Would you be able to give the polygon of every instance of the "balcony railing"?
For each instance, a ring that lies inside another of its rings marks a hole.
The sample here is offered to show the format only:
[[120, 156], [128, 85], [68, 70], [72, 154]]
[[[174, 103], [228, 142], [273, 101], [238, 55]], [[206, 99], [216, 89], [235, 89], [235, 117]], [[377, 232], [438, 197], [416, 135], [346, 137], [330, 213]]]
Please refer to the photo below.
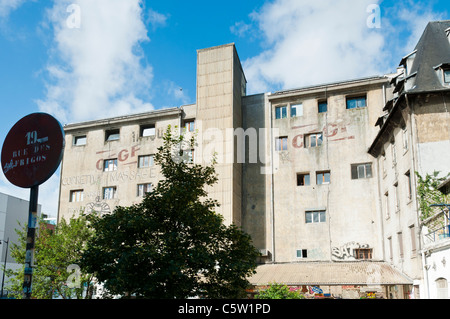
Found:
[[450, 237], [450, 225], [448, 225], [431, 232], [425, 235], [426, 242], [431, 243], [431, 242], [435, 242], [440, 240], [445, 239]]

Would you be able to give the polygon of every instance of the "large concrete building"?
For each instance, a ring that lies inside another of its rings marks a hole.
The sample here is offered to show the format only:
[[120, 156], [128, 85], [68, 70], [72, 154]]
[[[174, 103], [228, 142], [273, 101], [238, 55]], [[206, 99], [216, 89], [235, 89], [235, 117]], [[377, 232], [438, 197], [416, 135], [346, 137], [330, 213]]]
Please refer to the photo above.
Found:
[[[158, 167], [154, 165], [153, 156], [162, 144], [162, 136], [168, 125], [184, 127], [187, 134], [197, 130], [198, 147], [186, 150], [187, 158], [197, 163], [208, 163], [217, 152], [219, 182], [208, 189], [210, 196], [221, 203], [219, 210], [227, 224], [233, 223], [240, 226], [251, 235], [255, 245], [262, 253], [257, 274], [249, 279], [256, 288], [274, 282], [285, 283], [312, 296], [359, 297], [369, 293], [388, 298], [421, 297], [424, 287], [419, 230], [421, 226], [415, 201], [414, 176], [417, 166], [406, 165], [418, 160], [412, 150], [402, 164], [387, 167], [385, 154], [392, 150], [392, 139], [406, 134], [397, 114], [408, 114], [409, 109], [399, 105], [410, 97], [398, 91], [400, 83], [408, 83], [412, 76], [419, 82], [421, 71], [412, 69], [412, 73], [377, 76], [270, 93], [246, 95], [246, 79], [234, 45], [230, 44], [197, 51], [197, 100], [195, 104], [108, 119], [65, 125], [66, 147], [61, 172], [59, 218], [67, 218], [82, 211], [110, 212], [118, 205], [130, 205], [139, 201], [161, 177]], [[407, 142], [411, 149], [418, 148], [422, 155], [432, 157], [436, 165], [423, 160], [428, 166], [448, 171], [448, 162], [433, 155], [450, 142], [448, 110], [444, 107], [449, 90], [447, 68], [450, 57], [449, 53], [442, 53], [440, 65], [432, 63], [438, 77], [441, 71], [442, 92], [433, 99], [445, 101], [429, 111], [422, 110], [424, 121], [434, 121], [425, 114], [434, 114], [442, 137], [429, 140], [423, 135]], [[387, 218], [385, 200], [407, 193], [411, 203], [401, 203], [401, 213]], [[428, 25], [440, 37], [424, 41], [437, 42], [448, 49], [450, 45], [446, 33], [450, 22], [439, 22]], [[409, 119], [406, 131], [413, 137], [423, 126]], [[418, 44], [417, 57], [429, 46]], [[409, 248], [402, 242], [411, 239]], [[424, 130], [434, 131], [429, 124]], [[401, 61], [408, 64], [410, 56]]]

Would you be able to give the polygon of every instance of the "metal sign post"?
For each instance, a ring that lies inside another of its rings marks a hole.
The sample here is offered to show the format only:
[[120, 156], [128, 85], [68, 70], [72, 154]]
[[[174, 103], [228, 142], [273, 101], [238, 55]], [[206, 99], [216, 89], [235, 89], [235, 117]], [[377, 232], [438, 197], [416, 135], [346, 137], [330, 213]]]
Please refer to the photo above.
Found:
[[59, 122], [49, 114], [43, 113], [34, 113], [24, 117], [15, 124], [6, 136], [1, 155], [2, 169], [7, 179], [14, 185], [24, 188], [30, 188], [30, 196], [28, 222], [23, 290], [23, 295], [25, 299], [30, 299], [32, 292], [32, 282], [35, 240], [37, 230], [38, 198], [39, 185], [45, 182], [51, 177], [58, 167], [62, 159], [64, 146], [64, 132]]
[[23, 291], [25, 299], [30, 299], [32, 290], [32, 280], [34, 257], [35, 239], [37, 223], [38, 194], [39, 186], [33, 186], [30, 190], [29, 214], [28, 217], [28, 227], [26, 243], [25, 267], [24, 274]]

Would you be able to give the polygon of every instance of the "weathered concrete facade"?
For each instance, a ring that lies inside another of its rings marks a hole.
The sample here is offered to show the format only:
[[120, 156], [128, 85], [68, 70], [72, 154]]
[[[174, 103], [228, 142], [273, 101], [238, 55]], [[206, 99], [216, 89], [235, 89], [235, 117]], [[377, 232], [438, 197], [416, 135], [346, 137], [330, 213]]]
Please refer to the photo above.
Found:
[[[278, 136], [287, 136], [287, 150], [275, 151], [275, 155], [280, 157], [279, 167], [273, 176], [273, 186], [275, 260], [281, 262], [292, 262], [304, 259], [305, 251], [307, 260], [317, 261], [330, 260], [356, 260], [358, 251], [369, 254], [371, 259], [383, 260], [380, 235], [381, 225], [378, 217], [377, 182], [373, 176], [376, 172], [371, 156], [366, 152], [367, 146], [377, 133], [372, 124], [379, 115], [380, 107], [385, 99], [387, 79], [383, 76], [298, 90], [273, 93], [269, 98], [274, 128], [279, 129]], [[347, 109], [347, 101], [356, 96], [364, 98], [366, 103], [364, 107]], [[365, 165], [362, 170], [369, 169], [358, 178], [352, 177], [352, 166]], [[276, 108], [287, 106], [288, 117], [276, 120]], [[313, 146], [312, 133], [322, 140]], [[302, 176], [309, 176], [309, 184], [298, 181]], [[319, 103], [327, 103], [326, 110], [319, 111]], [[290, 113], [292, 105], [296, 105], [296, 116]], [[312, 222], [306, 220], [312, 211]], [[322, 215], [316, 221], [317, 212]], [[321, 174], [330, 174], [326, 178]]]
[[[450, 21], [438, 21], [429, 23], [417, 45], [415, 50], [402, 59], [396, 75], [392, 78], [393, 98], [388, 100], [384, 108], [385, 114], [376, 122], [380, 129], [368, 152], [376, 158], [379, 166], [378, 176], [380, 196], [382, 203], [383, 237], [386, 260], [414, 280], [414, 295], [426, 298], [430, 297], [429, 266], [428, 259], [437, 246], [439, 254], [446, 254], [450, 259], [450, 249], [442, 253], [442, 242], [430, 242], [429, 234], [441, 229], [428, 229], [427, 221], [421, 216], [417, 199], [417, 181], [416, 172], [423, 176], [439, 170], [444, 176], [450, 172], [449, 158], [450, 154], [450, 114], [448, 108], [450, 93], [450, 80], [444, 77], [450, 70], [446, 64], [450, 59]], [[446, 278], [439, 278], [446, 282], [450, 279], [447, 274]], [[442, 225], [448, 226], [448, 218]]]
[[[210, 197], [220, 201], [219, 213], [223, 215], [226, 223], [239, 225], [252, 236], [254, 244], [262, 252], [261, 263], [277, 265], [289, 272], [283, 265], [302, 263], [340, 271], [369, 271], [366, 283], [358, 281], [345, 288], [345, 282], [316, 281], [316, 285], [327, 284], [334, 287], [328, 291], [354, 290], [379, 293], [386, 298], [423, 297], [423, 282], [420, 223], [415, 190], [415, 171], [448, 170], [448, 161], [439, 160], [438, 151], [448, 158], [449, 138], [448, 92], [411, 96], [399, 94], [399, 87], [410, 84], [398, 74], [370, 77], [271, 93], [264, 93], [247, 96], [245, 92], [246, 80], [234, 44], [230, 44], [197, 51], [197, 99], [195, 104], [104, 120], [66, 125], [66, 148], [61, 171], [61, 181], [59, 219], [84, 211], [96, 210], [108, 213], [116, 206], [136, 203], [162, 177], [151, 157], [162, 143], [161, 137], [168, 125], [185, 127], [187, 132], [198, 131], [197, 146], [189, 153], [195, 163], [209, 163], [216, 152], [219, 182], [208, 190]], [[297, 280], [288, 284], [300, 287], [305, 284], [299, 271]], [[263, 276], [259, 276], [256, 285], [265, 285]], [[407, 66], [412, 55], [402, 60]], [[361, 266], [354, 269], [352, 262]]]

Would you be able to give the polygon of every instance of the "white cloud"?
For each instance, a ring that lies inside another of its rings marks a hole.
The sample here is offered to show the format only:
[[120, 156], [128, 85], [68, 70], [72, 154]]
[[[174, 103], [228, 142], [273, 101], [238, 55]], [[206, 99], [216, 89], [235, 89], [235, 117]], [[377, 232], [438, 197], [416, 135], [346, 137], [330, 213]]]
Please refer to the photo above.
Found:
[[149, 9], [147, 13], [148, 16], [147, 21], [152, 27], [153, 31], [157, 28], [166, 26], [166, 22], [169, 17], [169, 15], [165, 15], [157, 12], [151, 9]]
[[3, 18], [8, 16], [11, 12], [15, 10], [20, 6], [28, 0], [0, 0], [0, 18]]
[[244, 61], [244, 67], [248, 80], [250, 92], [257, 92], [266, 91], [270, 87], [288, 88], [352, 78], [377, 73], [385, 55], [383, 48], [384, 40], [379, 30], [367, 26], [368, 13], [366, 8], [377, 1], [370, 0], [357, 0], [345, 1], [323, 0], [319, 1], [301, 0], [277, 0], [263, 6], [261, 10], [252, 15], [264, 37], [265, 50], [259, 55]]
[[54, 41], [50, 53], [50, 60], [47, 69], [50, 80], [47, 84], [47, 92], [46, 99], [37, 101], [40, 110], [53, 114], [63, 122], [87, 120], [152, 110], [153, 106], [143, 100], [149, 90], [153, 75], [151, 66], [146, 65], [140, 45], [143, 41], [148, 41], [147, 31], [142, 20], [141, 0], [61, 0], [54, 2], [54, 6], [48, 11], [48, 21], [54, 32]]
[[[442, 15], [434, 13], [430, 4], [408, 1], [394, 2], [391, 7], [380, 0], [323, 0], [319, 1], [305, 0], [275, 0], [265, 4], [261, 9], [250, 16], [260, 32], [262, 52], [258, 55], [242, 61], [248, 82], [248, 93], [278, 90], [330, 82], [393, 72], [404, 54], [410, 52], [417, 42], [428, 21], [441, 19]], [[381, 14], [380, 28], [371, 28], [367, 20], [372, 18], [370, 9], [379, 6]], [[240, 32], [239, 23], [235, 25], [235, 32]]]
[[248, 33], [251, 29], [251, 24], [246, 24], [246, 23], [242, 21], [238, 21], [240, 22], [236, 22], [233, 26], [230, 27], [230, 32], [240, 37], [242, 37]]
[[406, 38], [404, 47], [405, 49], [405, 53], [409, 53], [413, 50], [420, 38], [425, 28], [430, 21], [435, 21], [444, 19], [445, 17], [444, 13], [438, 13], [434, 12], [428, 3], [423, 4], [419, 3], [415, 3], [415, 5], [412, 1], [408, 1], [397, 10], [398, 12], [397, 16], [404, 24], [404, 31], [408, 32], [409, 36]]

